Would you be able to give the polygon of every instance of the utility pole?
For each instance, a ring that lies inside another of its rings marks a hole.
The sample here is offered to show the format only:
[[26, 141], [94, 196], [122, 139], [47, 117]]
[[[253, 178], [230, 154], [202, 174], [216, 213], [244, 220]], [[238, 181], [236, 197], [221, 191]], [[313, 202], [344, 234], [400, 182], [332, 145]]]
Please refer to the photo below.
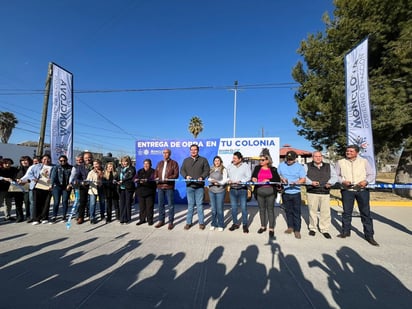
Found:
[[237, 100], [237, 96], [238, 84], [238, 80], [234, 81], [234, 111], [233, 132], [233, 138], [237, 137], [236, 136], [236, 118]]
[[43, 155], [44, 141], [46, 124], [47, 120], [48, 103], [49, 99], [50, 87], [53, 71], [52, 73], [52, 63], [49, 63], [47, 76], [46, 81], [46, 86], [44, 94], [43, 112], [40, 132], [39, 141], [37, 151], [37, 155]]

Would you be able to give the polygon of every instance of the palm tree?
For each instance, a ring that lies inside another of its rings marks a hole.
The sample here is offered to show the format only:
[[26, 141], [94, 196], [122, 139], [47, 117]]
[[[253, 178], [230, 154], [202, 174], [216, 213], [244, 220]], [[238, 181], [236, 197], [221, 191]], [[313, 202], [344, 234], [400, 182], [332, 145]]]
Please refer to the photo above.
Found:
[[13, 113], [7, 112], [0, 112], [0, 136], [1, 142], [7, 144], [10, 137], [12, 133], [12, 131], [15, 127], [18, 122], [16, 118]]
[[190, 121], [188, 129], [191, 134], [193, 134], [194, 138], [197, 138], [198, 134], [203, 131], [203, 125], [202, 121], [199, 117], [195, 116], [191, 118]]

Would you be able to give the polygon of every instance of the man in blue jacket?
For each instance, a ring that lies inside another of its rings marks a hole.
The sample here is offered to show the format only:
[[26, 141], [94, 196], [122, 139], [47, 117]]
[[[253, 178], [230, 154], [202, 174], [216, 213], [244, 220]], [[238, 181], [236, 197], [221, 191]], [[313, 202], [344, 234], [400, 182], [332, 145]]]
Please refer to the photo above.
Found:
[[288, 229], [284, 230], [286, 234], [294, 233], [296, 239], [301, 239], [300, 229], [301, 230], [301, 185], [305, 183], [306, 175], [304, 167], [300, 163], [296, 162], [297, 156], [296, 151], [288, 151], [285, 157], [285, 161], [279, 165], [278, 170], [281, 180], [284, 185], [284, 191], [282, 195], [283, 204], [285, 208]]

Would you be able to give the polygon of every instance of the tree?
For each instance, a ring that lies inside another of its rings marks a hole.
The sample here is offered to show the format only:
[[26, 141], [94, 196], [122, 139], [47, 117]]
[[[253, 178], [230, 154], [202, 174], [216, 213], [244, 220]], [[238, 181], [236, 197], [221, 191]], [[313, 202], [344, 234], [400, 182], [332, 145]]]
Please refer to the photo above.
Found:
[[203, 130], [203, 125], [202, 121], [199, 117], [195, 116], [191, 118], [190, 121], [188, 129], [191, 134], [193, 134], [194, 138], [198, 138], [197, 137]]
[[298, 106], [297, 117], [292, 120], [298, 128], [298, 134], [311, 141], [313, 147], [320, 150], [334, 145], [341, 154], [346, 144], [345, 82], [344, 71], [344, 55], [369, 35], [369, 86], [375, 153], [379, 154], [389, 148], [394, 153], [406, 145], [411, 145], [412, 119], [412, 21], [411, 14], [412, 0], [335, 0], [334, 20], [326, 12], [323, 17], [326, 27], [325, 33], [310, 34], [305, 41], [301, 42], [298, 52], [304, 59], [305, 65], [300, 61], [293, 69], [292, 76], [300, 85], [295, 95]]
[[1, 142], [7, 144], [10, 137], [12, 133], [12, 131], [18, 123], [18, 121], [14, 115], [13, 113], [7, 112], [0, 112], [0, 134]]

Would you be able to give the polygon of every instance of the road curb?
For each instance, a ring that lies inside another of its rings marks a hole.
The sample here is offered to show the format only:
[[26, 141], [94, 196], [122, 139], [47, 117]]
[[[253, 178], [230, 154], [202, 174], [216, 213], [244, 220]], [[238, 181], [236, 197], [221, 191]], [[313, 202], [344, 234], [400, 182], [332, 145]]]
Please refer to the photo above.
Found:
[[[379, 201], [370, 201], [370, 206], [373, 207], [412, 207], [412, 201], [393, 201], [381, 200]], [[330, 204], [332, 206], [342, 206], [342, 204], [341, 200], [331, 199]], [[356, 203], [355, 201], [355, 205], [357, 205]]]

